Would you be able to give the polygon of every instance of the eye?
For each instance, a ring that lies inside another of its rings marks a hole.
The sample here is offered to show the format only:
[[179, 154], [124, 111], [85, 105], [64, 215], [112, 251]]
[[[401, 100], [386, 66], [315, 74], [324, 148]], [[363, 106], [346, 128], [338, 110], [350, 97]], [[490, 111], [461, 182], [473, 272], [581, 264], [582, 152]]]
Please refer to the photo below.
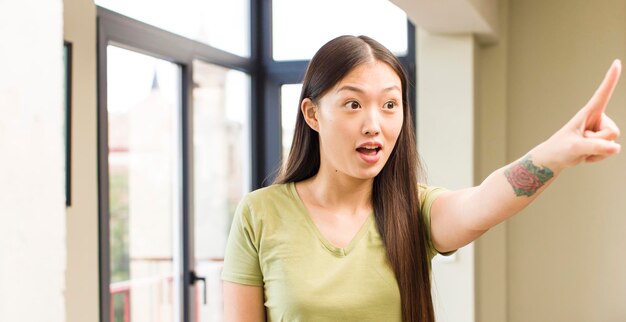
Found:
[[394, 101], [389, 101], [385, 103], [384, 106], [385, 109], [393, 109], [397, 106], [396, 105]]
[[346, 103], [345, 106], [351, 109], [357, 109], [361, 107], [359, 103], [356, 101], [350, 101]]

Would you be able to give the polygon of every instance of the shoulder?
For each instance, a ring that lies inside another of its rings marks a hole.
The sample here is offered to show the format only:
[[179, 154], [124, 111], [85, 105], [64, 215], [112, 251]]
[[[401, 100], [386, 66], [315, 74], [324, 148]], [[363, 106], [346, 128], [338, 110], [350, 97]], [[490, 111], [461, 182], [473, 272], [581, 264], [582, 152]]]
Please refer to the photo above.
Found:
[[418, 192], [420, 200], [420, 202], [424, 202], [428, 199], [434, 199], [441, 193], [447, 191], [445, 188], [436, 186], [429, 186], [425, 184], [421, 183], [418, 183]]
[[260, 206], [268, 204], [274, 204], [277, 202], [284, 202], [290, 199], [290, 182], [285, 184], [275, 184], [252, 191], [245, 195], [242, 201], [251, 207], [256, 206]]
[[417, 188], [418, 186], [418, 192], [420, 208], [422, 215], [426, 217], [427, 221], [430, 221], [430, 209], [437, 198], [444, 192], [448, 191], [448, 189], [440, 187], [432, 186], [428, 186], [424, 184], [418, 183]]
[[284, 184], [275, 184], [262, 188], [250, 192], [244, 196], [239, 206], [240, 210], [248, 213], [249, 216], [258, 220], [264, 217], [279, 213], [281, 209], [294, 207], [296, 201], [293, 196], [292, 189], [292, 183], [288, 183]]
[[[440, 195], [448, 190], [442, 187], [430, 186], [423, 184], [418, 184], [418, 191], [420, 202], [420, 211], [426, 227], [426, 235], [428, 246], [428, 250], [431, 261], [433, 257], [439, 253], [433, 245], [431, 237], [431, 225], [430, 227], [431, 219], [431, 209], [434, 202]], [[445, 256], [452, 253], [446, 253]]]

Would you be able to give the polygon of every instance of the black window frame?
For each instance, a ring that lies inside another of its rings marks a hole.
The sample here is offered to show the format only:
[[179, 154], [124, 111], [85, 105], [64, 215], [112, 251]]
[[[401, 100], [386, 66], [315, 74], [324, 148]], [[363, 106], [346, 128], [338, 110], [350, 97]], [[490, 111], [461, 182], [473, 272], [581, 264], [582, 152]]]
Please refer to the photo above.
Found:
[[[181, 153], [182, 157], [181, 181], [182, 219], [182, 286], [182, 321], [191, 322], [194, 315], [191, 309], [193, 295], [189, 286], [195, 282], [193, 267], [193, 198], [192, 183], [193, 173], [192, 124], [192, 107], [193, 61], [197, 60], [241, 71], [249, 75], [251, 80], [250, 120], [251, 189], [257, 189], [271, 183], [281, 162], [281, 128], [280, 89], [283, 84], [300, 83], [309, 60], [285, 61], [275, 61], [272, 57], [272, 0], [250, 0], [250, 58], [242, 57], [161, 29], [102, 7], [97, 6], [97, 68], [98, 118], [97, 125], [99, 228], [99, 254], [100, 322], [110, 322], [110, 276], [108, 142], [107, 85], [107, 45], [113, 45], [175, 63], [181, 67], [182, 81], [181, 101], [182, 131]], [[407, 54], [398, 57], [408, 74], [410, 81], [410, 98], [413, 115], [416, 121], [416, 95], [415, 91], [416, 65], [415, 26], [407, 19], [408, 31]]]

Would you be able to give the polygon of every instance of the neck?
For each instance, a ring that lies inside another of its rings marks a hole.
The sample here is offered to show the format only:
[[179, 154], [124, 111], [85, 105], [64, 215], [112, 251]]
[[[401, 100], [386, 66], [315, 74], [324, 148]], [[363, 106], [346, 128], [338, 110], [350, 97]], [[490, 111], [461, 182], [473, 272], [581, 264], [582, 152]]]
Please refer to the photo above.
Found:
[[360, 209], [371, 209], [372, 205], [371, 196], [373, 185], [373, 178], [367, 179], [362, 179], [351, 177], [320, 165], [320, 169], [316, 175], [306, 180], [301, 183], [306, 192], [310, 196], [310, 200], [314, 202], [319, 206], [329, 209], [341, 209], [352, 210], [351, 213], [356, 213]]

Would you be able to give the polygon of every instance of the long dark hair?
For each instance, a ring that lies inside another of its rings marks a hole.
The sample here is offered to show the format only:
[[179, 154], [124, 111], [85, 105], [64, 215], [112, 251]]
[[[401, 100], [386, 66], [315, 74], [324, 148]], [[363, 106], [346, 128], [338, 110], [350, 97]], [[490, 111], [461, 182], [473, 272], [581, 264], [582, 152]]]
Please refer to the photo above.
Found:
[[[305, 74], [300, 99], [300, 105], [306, 97], [316, 102], [354, 68], [369, 61], [376, 60], [388, 64], [398, 75], [401, 81], [404, 118], [401, 130], [395, 146], [387, 162], [373, 182], [372, 197], [375, 218], [378, 229], [385, 246], [388, 259], [395, 273], [400, 292], [403, 322], [435, 322], [431, 293], [429, 257], [427, 251], [426, 227], [420, 212], [417, 183], [423, 171], [417, 153], [414, 126], [408, 96], [408, 80], [402, 66], [394, 55], [377, 41], [365, 36], [340, 36], [323, 45], [312, 59]], [[317, 133], [306, 124], [302, 113], [298, 113], [293, 141], [288, 158], [274, 183], [298, 182], [314, 176], [319, 171], [320, 163], [319, 138]]]

